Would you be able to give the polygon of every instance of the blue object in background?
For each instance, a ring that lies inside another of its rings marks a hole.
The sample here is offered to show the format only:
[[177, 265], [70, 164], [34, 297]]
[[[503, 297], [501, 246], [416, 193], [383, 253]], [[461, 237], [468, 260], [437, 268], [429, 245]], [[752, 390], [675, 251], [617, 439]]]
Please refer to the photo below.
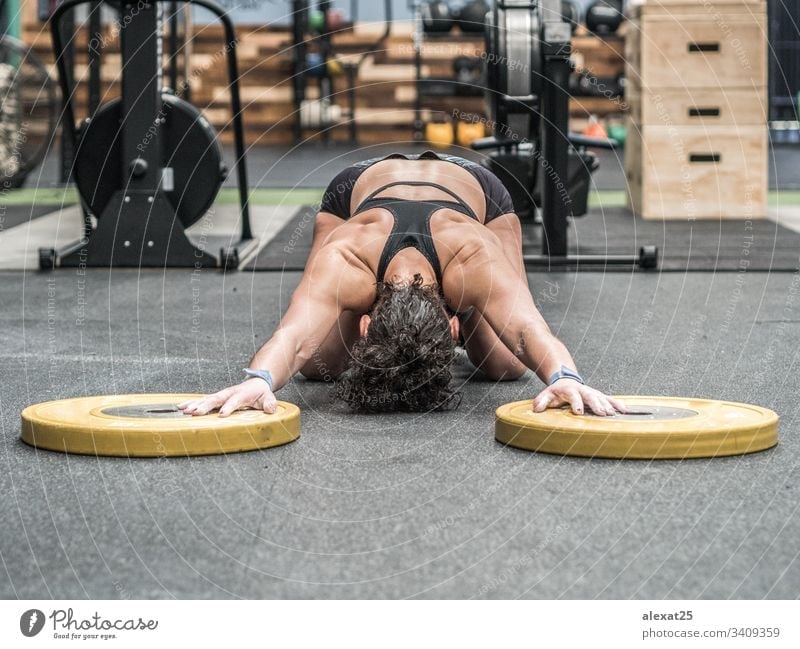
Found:
[[[276, 25], [287, 25], [291, 23], [291, 0], [216, 0], [228, 10], [235, 23], [239, 24], [258, 25], [272, 24]], [[375, 22], [383, 20], [383, 4], [374, 0], [361, 0], [358, 4], [358, 21]], [[393, 0], [392, 7], [395, 21], [410, 21], [413, 17], [408, 0]], [[213, 22], [211, 14], [199, 8], [194, 9], [194, 20], [198, 23], [204, 23]], [[346, 21], [350, 19], [350, 0], [340, 0], [332, 6], [344, 11]], [[580, 8], [581, 18], [585, 9], [593, 0], [574, 0]], [[317, 3], [312, 1], [312, 6]]]

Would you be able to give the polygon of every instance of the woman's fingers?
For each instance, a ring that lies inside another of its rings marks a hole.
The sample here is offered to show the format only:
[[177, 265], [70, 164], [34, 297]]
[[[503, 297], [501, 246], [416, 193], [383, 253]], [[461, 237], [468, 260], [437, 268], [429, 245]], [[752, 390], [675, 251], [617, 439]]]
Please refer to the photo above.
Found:
[[545, 411], [549, 405], [553, 397], [546, 391], [541, 393], [534, 399], [533, 404], [533, 411], [539, 413]]
[[627, 412], [627, 407], [624, 402], [616, 398], [608, 397], [608, 399], [611, 404], [616, 411], [623, 414]]
[[609, 398], [605, 395], [603, 395], [604, 400], [606, 408], [607, 408], [607, 413], [609, 416], [613, 416], [617, 413], [616, 409], [611, 402]]
[[567, 392], [566, 397], [570, 405], [571, 410], [575, 414], [583, 414], [584, 409], [584, 405], [582, 396], [579, 390], [573, 388]]
[[204, 415], [221, 406], [231, 394], [230, 388], [216, 393], [190, 403], [183, 409], [185, 414], [198, 415]]
[[219, 410], [219, 417], [226, 417], [243, 406], [247, 405], [245, 396], [240, 393], [233, 393], [221, 406]]
[[608, 396], [596, 390], [590, 390], [589, 394], [585, 396], [585, 401], [594, 414], [602, 416], [613, 416], [618, 413], [624, 413], [628, 411], [625, 404], [617, 399]]
[[615, 399], [587, 386], [576, 384], [574, 385], [559, 385], [548, 387], [533, 399], [533, 411], [538, 413], [543, 412], [548, 408], [555, 408], [568, 403], [573, 414], [583, 414], [585, 408], [589, 408], [591, 412], [599, 416], [612, 416], [618, 412], [623, 413], [628, 411], [623, 401]]
[[177, 405], [185, 414], [198, 415], [205, 415], [218, 408], [220, 417], [226, 417], [238, 410], [249, 407], [260, 408], [270, 414], [277, 411], [277, 401], [272, 392], [267, 389], [265, 383], [263, 389], [258, 389], [258, 384], [252, 381], [248, 381], [202, 398], [187, 401]]
[[182, 410], [192, 410], [196, 408], [201, 404], [208, 398], [214, 395], [206, 395], [208, 396], [193, 399], [183, 402], [177, 405], [178, 408]]
[[600, 416], [605, 416], [611, 413], [610, 407], [608, 407], [603, 403], [603, 399], [599, 395], [590, 392], [583, 397], [586, 404], [595, 415]]
[[597, 391], [592, 391], [592, 397], [591, 408], [594, 413], [601, 416], [612, 416], [615, 414], [615, 410], [606, 395]]
[[192, 414], [204, 401], [206, 397], [194, 400], [180, 405], [179, 408], [183, 410], [185, 414]]
[[224, 398], [219, 393], [208, 397], [200, 402], [194, 409], [190, 411], [190, 414], [195, 415], [205, 415], [217, 408], [224, 402]]
[[262, 399], [262, 408], [266, 413], [270, 414], [274, 414], [277, 409], [277, 400], [271, 392]]

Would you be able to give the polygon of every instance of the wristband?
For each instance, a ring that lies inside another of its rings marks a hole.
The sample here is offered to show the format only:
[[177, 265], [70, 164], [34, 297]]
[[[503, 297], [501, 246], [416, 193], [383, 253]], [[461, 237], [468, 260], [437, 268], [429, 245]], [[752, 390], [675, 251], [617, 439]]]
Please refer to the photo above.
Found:
[[552, 385], [557, 381], [563, 378], [567, 378], [572, 379], [582, 384], [585, 384], [583, 379], [577, 372], [566, 367], [562, 365], [560, 370], [554, 373], [550, 378], [548, 385]]
[[250, 377], [261, 378], [268, 384], [270, 391], [274, 391], [273, 388], [273, 380], [271, 375], [268, 370], [262, 370], [245, 368], [244, 371]]

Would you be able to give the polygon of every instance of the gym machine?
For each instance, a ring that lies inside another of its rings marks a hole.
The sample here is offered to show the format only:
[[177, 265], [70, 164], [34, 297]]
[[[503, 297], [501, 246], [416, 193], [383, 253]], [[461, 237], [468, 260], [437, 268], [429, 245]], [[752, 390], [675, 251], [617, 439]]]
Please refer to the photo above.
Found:
[[163, 5], [174, 4], [173, 0], [123, 0], [117, 3], [125, 29], [119, 29], [122, 66], [121, 97], [103, 104], [80, 125], [76, 127], [72, 98], [75, 91], [65, 59], [63, 20], [76, 7], [96, 0], [66, 0], [55, 9], [49, 22], [64, 104], [62, 125], [75, 152], [73, 172], [84, 213], [83, 238], [61, 250], [39, 249], [39, 266], [44, 270], [59, 266], [237, 268], [240, 257], [256, 246], [250, 227], [247, 178], [236, 53], [236, 39], [233, 23], [224, 10], [212, 0], [184, 0], [188, 4], [202, 7], [213, 13], [223, 24], [235, 148], [241, 229], [239, 242], [232, 247], [217, 239], [219, 254], [209, 252], [215, 241], [207, 235], [192, 242], [184, 230], [202, 218], [211, 206], [227, 173], [217, 134], [198, 110], [171, 89], [163, 89], [162, 78]]
[[[88, 114], [92, 115], [99, 108], [100, 100], [102, 49], [100, 37], [103, 26], [103, 9], [118, 13], [121, 6], [119, 0], [95, 0], [89, 4], [88, 12], [87, 65], [87, 100]], [[170, 67], [170, 88], [177, 90], [178, 52], [182, 52], [184, 68], [187, 64], [186, 54], [189, 20], [186, 12], [177, 11], [178, 0], [171, 0], [170, 5], [169, 32], [167, 53]], [[75, 19], [72, 11], [61, 18], [62, 39], [65, 43], [64, 48], [64, 66], [72, 80], [75, 75], [76, 51], [73, 36], [75, 29]], [[59, 178], [62, 185], [70, 184], [75, 152], [71, 149], [72, 143], [66, 129], [62, 129], [59, 146]], [[44, 23], [48, 23], [61, 0], [38, 0], [38, 19]], [[184, 81], [183, 92], [178, 94], [189, 101], [189, 89]], [[179, 34], [184, 37], [180, 43]]]
[[[67, 185], [70, 181], [71, 170], [74, 163], [74, 152], [72, 148], [72, 142], [65, 129], [61, 130], [59, 141], [59, 180], [62, 185]], [[61, 28], [64, 32], [61, 37], [67, 41], [64, 50], [64, 68], [70, 76], [70, 85], [75, 74], [75, 47], [72, 39], [68, 36], [74, 32], [74, 15], [70, 13], [61, 21]], [[43, 23], [49, 22], [60, 0], [38, 0], [37, 7], [37, 17]], [[61, 110], [63, 111], [63, 104]]]
[[[392, 22], [392, 0], [383, 0], [385, 29], [374, 43], [368, 46], [355, 62], [345, 62], [336, 57], [333, 39], [334, 34], [351, 28], [358, 19], [358, 0], [350, 0], [350, 21], [344, 22], [339, 13], [333, 9], [331, 0], [319, 0], [314, 10], [308, 0], [292, 0], [292, 76], [294, 109], [295, 113], [294, 138], [296, 143], [301, 143], [307, 130], [321, 131], [323, 142], [327, 144], [330, 140], [330, 129], [345, 120], [349, 127], [349, 144], [357, 144], [358, 139], [356, 115], [356, 90], [358, 71], [367, 58], [379, 50], [390, 35]], [[334, 92], [334, 76], [346, 75], [347, 83], [347, 109], [343, 111], [332, 99]], [[306, 98], [309, 79], [317, 79], [320, 97], [315, 100]]]
[[769, 45], [770, 49], [768, 83], [769, 89], [769, 115], [770, 137], [773, 144], [800, 144], [800, 34], [797, 29], [800, 22], [800, 3], [781, 0], [768, 0], [769, 32]]
[[617, 142], [569, 133], [569, 82], [571, 71], [571, 25], [563, 11], [561, 0], [497, 0], [487, 18], [486, 37], [487, 93], [493, 136], [479, 140], [472, 145], [474, 149], [488, 152], [487, 167], [499, 176], [509, 190], [522, 217], [541, 214], [542, 236], [542, 255], [523, 255], [527, 266], [565, 267], [623, 265], [648, 269], [657, 268], [658, 252], [654, 245], [642, 245], [638, 255], [570, 255], [568, 251], [568, 233], [569, 219], [586, 213], [591, 174], [598, 166], [597, 158], [588, 148], [614, 148]]

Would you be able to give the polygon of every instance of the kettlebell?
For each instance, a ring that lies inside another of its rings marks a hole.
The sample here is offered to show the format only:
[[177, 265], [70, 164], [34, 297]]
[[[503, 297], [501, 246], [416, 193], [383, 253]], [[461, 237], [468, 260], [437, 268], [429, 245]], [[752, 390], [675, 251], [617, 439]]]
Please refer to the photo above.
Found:
[[590, 32], [597, 34], [611, 34], [616, 32], [624, 19], [622, 11], [622, 0], [598, 0], [588, 7], [586, 13], [586, 25]]
[[422, 5], [421, 10], [424, 31], [430, 33], [445, 33], [450, 31], [453, 25], [453, 20], [449, 5], [443, 0], [432, 0]]
[[452, 124], [448, 122], [429, 122], [425, 128], [425, 138], [430, 144], [436, 147], [445, 148], [453, 144], [454, 136]]
[[461, 121], [457, 123], [456, 132], [456, 141], [461, 146], [467, 148], [475, 141], [485, 136], [485, 131], [484, 124], [480, 122], [467, 122]]

